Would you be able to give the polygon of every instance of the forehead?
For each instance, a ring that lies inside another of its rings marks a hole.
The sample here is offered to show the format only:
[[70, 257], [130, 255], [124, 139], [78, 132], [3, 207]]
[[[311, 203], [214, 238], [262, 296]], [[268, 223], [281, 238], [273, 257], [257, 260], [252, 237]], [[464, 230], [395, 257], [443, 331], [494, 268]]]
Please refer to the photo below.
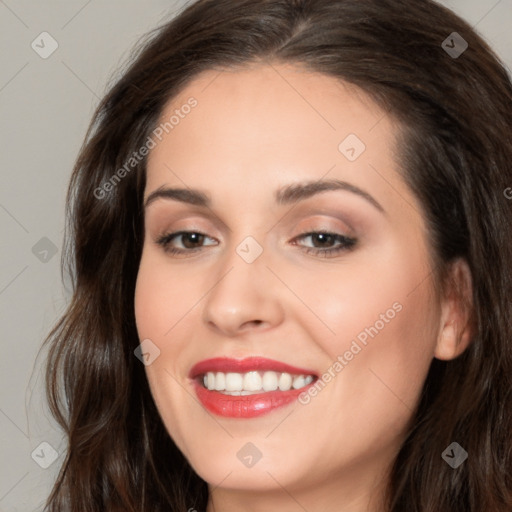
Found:
[[[176, 139], [185, 125], [193, 123], [195, 128], [200, 123], [215, 126], [216, 130], [199, 134], [202, 139], [214, 139], [216, 134], [225, 135], [230, 132], [241, 136], [248, 131], [262, 139], [273, 139], [270, 130], [282, 129], [280, 139], [300, 135], [311, 138], [314, 134], [336, 140], [346, 128], [362, 133], [369, 131], [383, 116], [383, 111], [360, 88], [332, 77], [288, 64], [260, 64], [232, 70], [207, 70], [195, 77], [178, 96], [169, 101], [161, 114], [160, 121], [163, 125], [193, 97], [197, 102], [192, 120], [172, 128]], [[239, 132], [244, 125], [246, 130]]]
[[258, 189], [263, 185], [274, 186], [276, 182], [289, 182], [293, 179], [320, 179], [327, 174], [329, 178], [351, 179], [362, 183], [379, 169], [384, 172], [397, 168], [393, 158], [394, 137], [399, 127], [360, 89], [335, 78], [286, 64], [260, 64], [236, 70], [211, 70], [201, 73], [165, 106], [160, 117], [159, 135], [148, 159], [147, 191], [151, 191], [162, 184], [200, 187], [213, 189], [244, 186], [245, 191]]

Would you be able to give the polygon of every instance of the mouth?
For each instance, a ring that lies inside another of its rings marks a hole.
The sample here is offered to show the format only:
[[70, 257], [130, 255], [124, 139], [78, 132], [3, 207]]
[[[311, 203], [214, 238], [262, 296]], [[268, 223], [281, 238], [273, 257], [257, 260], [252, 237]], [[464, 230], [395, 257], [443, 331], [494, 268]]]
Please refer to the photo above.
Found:
[[193, 381], [194, 389], [202, 405], [209, 411], [219, 416], [235, 418], [251, 418], [265, 414], [292, 403], [297, 399], [298, 395], [314, 384], [319, 377], [311, 370], [291, 366], [281, 362], [259, 357], [252, 357], [241, 360], [226, 358], [216, 358], [203, 361], [194, 366], [190, 372], [189, 376]]

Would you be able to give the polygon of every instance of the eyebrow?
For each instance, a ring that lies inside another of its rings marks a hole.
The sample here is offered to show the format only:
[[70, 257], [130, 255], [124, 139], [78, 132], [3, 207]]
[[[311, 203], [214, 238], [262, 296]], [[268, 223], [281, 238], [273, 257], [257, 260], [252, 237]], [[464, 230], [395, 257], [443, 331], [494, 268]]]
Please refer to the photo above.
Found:
[[[287, 185], [276, 190], [274, 197], [277, 204], [282, 205], [289, 205], [309, 198], [317, 194], [327, 191], [344, 190], [360, 196], [381, 212], [385, 214], [385, 210], [377, 200], [367, 192], [354, 185], [347, 182], [335, 179], [329, 180], [299, 182]], [[152, 203], [158, 199], [163, 199], [174, 200], [198, 206], [211, 208], [211, 201], [206, 193], [196, 189], [184, 188], [170, 188], [163, 185], [151, 193], [145, 201], [144, 206], [145, 210]]]

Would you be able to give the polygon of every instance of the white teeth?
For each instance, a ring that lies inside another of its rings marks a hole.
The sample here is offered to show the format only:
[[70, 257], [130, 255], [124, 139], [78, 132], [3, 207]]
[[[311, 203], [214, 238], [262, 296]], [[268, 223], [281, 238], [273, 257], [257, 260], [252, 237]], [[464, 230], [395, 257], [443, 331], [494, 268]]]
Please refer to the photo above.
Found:
[[292, 385], [294, 389], [298, 389], [308, 385], [313, 381], [313, 376], [310, 375], [306, 376], [301, 375], [294, 378], [293, 383]]
[[278, 390], [283, 391], [288, 391], [291, 389], [299, 389], [311, 383], [315, 378], [311, 375], [294, 375], [284, 372], [267, 371], [263, 372], [255, 371], [250, 371], [244, 374], [233, 372], [226, 373], [220, 372], [208, 372], [203, 377], [203, 384], [205, 388], [221, 392], [230, 395], [248, 395], [260, 392], [265, 392]]
[[262, 379], [260, 375], [257, 371], [252, 371], [245, 374], [243, 384], [243, 389], [249, 391], [257, 391], [261, 390], [262, 386]]
[[221, 372], [217, 372], [215, 378], [215, 385], [214, 389], [219, 391], [222, 390], [226, 389], [226, 378], [225, 374]]
[[290, 374], [286, 373], [282, 373], [279, 379], [279, 381], [278, 386], [281, 391], [287, 391], [291, 389], [292, 383], [292, 377]]
[[304, 376], [301, 375], [301, 376], [294, 377], [292, 386], [294, 389], [298, 389], [303, 387], [306, 385]]
[[278, 385], [278, 378], [276, 372], [270, 371], [268, 371], [264, 373], [262, 381], [263, 390], [266, 391], [273, 391], [277, 389]]
[[238, 373], [227, 373], [225, 376], [225, 391], [241, 391], [243, 388], [243, 378], [242, 374]]

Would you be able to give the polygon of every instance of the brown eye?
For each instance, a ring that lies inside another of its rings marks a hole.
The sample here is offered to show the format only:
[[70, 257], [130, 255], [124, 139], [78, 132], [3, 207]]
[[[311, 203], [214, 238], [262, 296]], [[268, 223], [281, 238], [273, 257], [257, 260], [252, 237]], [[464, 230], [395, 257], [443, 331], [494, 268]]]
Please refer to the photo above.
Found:
[[347, 251], [354, 247], [357, 241], [355, 238], [345, 236], [340, 234], [321, 231], [304, 233], [295, 238], [294, 241], [309, 238], [313, 246], [301, 245], [302, 249], [307, 253], [312, 253], [324, 257], [336, 255], [344, 251]]
[[201, 244], [205, 237], [203, 234], [199, 233], [191, 232], [192, 233], [187, 233], [180, 235], [182, 238], [182, 243], [184, 247], [190, 249], [195, 247], [194, 243], [195, 244]]
[[[203, 245], [215, 245], [213, 244], [204, 244], [206, 239], [214, 240], [202, 233], [193, 231], [180, 231], [163, 235], [156, 240], [156, 243], [164, 248], [164, 251], [174, 254], [180, 254], [200, 250]], [[178, 248], [172, 245], [178, 240]]]
[[317, 233], [310, 235], [313, 242], [316, 241], [318, 242], [320, 247], [324, 247], [328, 246], [329, 247], [334, 243], [336, 242], [336, 236], [331, 234], [323, 233]]

